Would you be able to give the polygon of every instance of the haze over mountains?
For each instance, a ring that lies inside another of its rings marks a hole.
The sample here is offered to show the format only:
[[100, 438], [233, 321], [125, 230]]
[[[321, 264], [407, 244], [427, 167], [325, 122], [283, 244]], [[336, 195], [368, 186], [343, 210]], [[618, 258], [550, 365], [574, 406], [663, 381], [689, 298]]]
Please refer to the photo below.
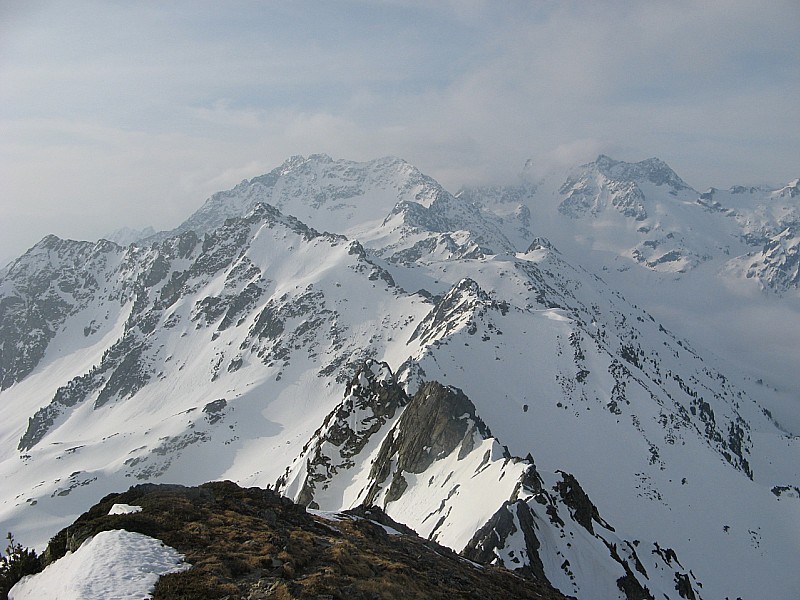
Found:
[[658, 158], [629, 164], [600, 155], [594, 162], [538, 179], [529, 167], [510, 185], [462, 189], [454, 195], [402, 159], [386, 158], [360, 163], [317, 155], [291, 158], [275, 170], [212, 196], [176, 230], [151, 234], [125, 247], [111, 241], [79, 242], [48, 236], [0, 273], [0, 473], [6, 483], [0, 501], [0, 525], [39, 545], [106, 493], [146, 481], [197, 484], [214, 478], [273, 488], [306, 505], [332, 511], [375, 503], [396, 520], [478, 562], [495, 562], [580, 598], [719, 598], [794, 597], [800, 590], [795, 561], [800, 552], [800, 400], [797, 396], [800, 308], [800, 184], [696, 191]]

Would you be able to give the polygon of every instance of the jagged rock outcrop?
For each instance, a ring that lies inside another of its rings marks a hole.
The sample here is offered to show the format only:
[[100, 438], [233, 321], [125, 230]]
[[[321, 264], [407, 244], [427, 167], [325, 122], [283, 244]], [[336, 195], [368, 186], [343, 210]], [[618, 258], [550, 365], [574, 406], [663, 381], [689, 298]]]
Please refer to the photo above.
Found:
[[480, 528], [462, 551], [465, 558], [484, 564], [496, 563], [500, 554], [510, 538], [515, 534], [521, 534], [523, 542], [520, 548], [508, 550], [509, 568], [521, 573], [527, 577], [542, 581], [547, 579], [539, 553], [541, 545], [535, 534], [536, 527], [534, 514], [527, 503], [521, 500], [509, 500]]
[[318, 509], [320, 504], [313, 498], [326, 490], [328, 482], [340, 473], [358, 466], [359, 455], [374, 435], [408, 403], [408, 398], [403, 389], [396, 381], [387, 364], [369, 360], [358, 369], [354, 377], [347, 386], [344, 401], [326, 417], [321, 426], [276, 484], [276, 488], [292, 497], [300, 504]]
[[[302, 504], [329, 510], [348, 506], [379, 507], [393, 518], [458, 551], [474, 562], [499, 565], [538, 581], [546, 581], [567, 594], [604, 589], [601, 597], [633, 599], [650, 587], [660, 590], [662, 596], [675, 598], [671, 580], [681, 577], [693, 594], [701, 588], [691, 572], [657, 559], [645, 568], [632, 543], [621, 538], [604, 519], [574, 476], [561, 472], [552, 473], [547, 482], [537, 470], [532, 457], [516, 458], [497, 442], [463, 391], [434, 382], [425, 382], [411, 398], [406, 397], [386, 364], [366, 363], [351, 382], [342, 404], [331, 413], [275, 487]], [[466, 534], [459, 524], [465, 520], [482, 523], [475, 533]], [[587, 538], [593, 554], [589, 559], [585, 554]]]
[[436, 382], [429, 382], [419, 389], [395, 426], [381, 445], [370, 471], [370, 478], [373, 482], [364, 499], [365, 504], [371, 505], [376, 501], [383, 487], [390, 481], [383, 501], [384, 505], [400, 498], [408, 485], [404, 473], [420, 474], [425, 472], [435, 460], [448, 456], [458, 448], [458, 457], [463, 458], [474, 449], [476, 438], [486, 439], [491, 435], [485, 424], [475, 413], [475, 407], [461, 391], [455, 388], [447, 388]]

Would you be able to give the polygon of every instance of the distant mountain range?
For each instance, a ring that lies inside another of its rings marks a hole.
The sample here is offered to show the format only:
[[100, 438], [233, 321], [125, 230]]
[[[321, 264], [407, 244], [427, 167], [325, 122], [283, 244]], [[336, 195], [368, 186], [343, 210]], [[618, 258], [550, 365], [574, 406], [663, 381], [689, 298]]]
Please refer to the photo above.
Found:
[[509, 185], [465, 188], [454, 194], [400, 158], [359, 163], [315, 155], [293, 158], [271, 172], [214, 195], [176, 230], [92, 242], [47, 237], [0, 272], [0, 477], [0, 524], [21, 539], [40, 545], [103, 495], [145, 482], [195, 484], [218, 479], [273, 489], [314, 510], [337, 511], [367, 505], [475, 562], [503, 566], [578, 598], [752, 598], [797, 596], [800, 510], [800, 410], [794, 365], [800, 366], [800, 345], [785, 351], [765, 369], [759, 361], [777, 343], [764, 318], [779, 313], [790, 338], [800, 322], [800, 184], [697, 192], [658, 158], [628, 164], [608, 157], [539, 179], [526, 170]]

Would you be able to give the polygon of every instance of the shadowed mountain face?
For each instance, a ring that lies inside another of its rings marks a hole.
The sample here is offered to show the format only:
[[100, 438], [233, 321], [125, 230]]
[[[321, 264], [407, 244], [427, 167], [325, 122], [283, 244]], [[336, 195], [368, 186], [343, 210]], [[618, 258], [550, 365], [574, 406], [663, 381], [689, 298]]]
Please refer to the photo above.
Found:
[[[793, 236], [798, 197], [794, 184], [777, 189], [742, 188], [698, 194], [657, 158], [630, 164], [604, 157], [553, 179], [451, 193], [401, 159], [357, 163], [318, 156], [293, 158], [272, 172], [215, 195], [179, 228], [124, 247], [108, 242], [79, 242], [48, 236], [0, 273], [0, 472], [0, 525], [28, 544], [42, 544], [99, 497], [134, 484], [175, 482], [190, 485], [226, 478], [246, 486], [273, 487], [301, 505], [332, 512], [373, 506], [427, 538], [475, 560], [505, 567], [579, 598], [746, 597], [768, 586], [791, 598], [800, 587], [791, 558], [800, 554], [797, 538], [784, 534], [800, 517], [800, 446], [789, 422], [772, 412], [789, 394], [767, 377], [753, 377], [732, 343], [721, 357], [708, 351], [710, 322], [763, 309], [794, 314]], [[700, 339], [686, 339], [647, 307], [655, 299], [693, 323]], [[768, 340], [755, 337], [747, 345], [766, 349]]]

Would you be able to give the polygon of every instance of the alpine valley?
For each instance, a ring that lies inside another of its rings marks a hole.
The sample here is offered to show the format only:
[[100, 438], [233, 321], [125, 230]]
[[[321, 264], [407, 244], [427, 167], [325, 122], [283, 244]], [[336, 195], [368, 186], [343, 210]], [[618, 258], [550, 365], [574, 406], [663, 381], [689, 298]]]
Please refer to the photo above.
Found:
[[214, 195], [175, 230], [147, 234], [129, 245], [45, 238], [0, 272], [0, 529], [38, 548], [104, 495], [146, 482], [197, 485], [214, 479], [272, 489], [311, 509], [330, 512], [376, 505], [395, 521], [477, 563], [501, 565], [580, 599], [800, 598], [800, 385], [800, 180], [782, 186], [695, 190], [658, 158], [630, 164], [601, 155], [595, 162], [539, 177], [529, 164], [516, 181], [497, 186], [464, 188], [454, 195], [402, 159], [384, 158], [362, 163], [315, 155], [292, 158], [273, 171]]

